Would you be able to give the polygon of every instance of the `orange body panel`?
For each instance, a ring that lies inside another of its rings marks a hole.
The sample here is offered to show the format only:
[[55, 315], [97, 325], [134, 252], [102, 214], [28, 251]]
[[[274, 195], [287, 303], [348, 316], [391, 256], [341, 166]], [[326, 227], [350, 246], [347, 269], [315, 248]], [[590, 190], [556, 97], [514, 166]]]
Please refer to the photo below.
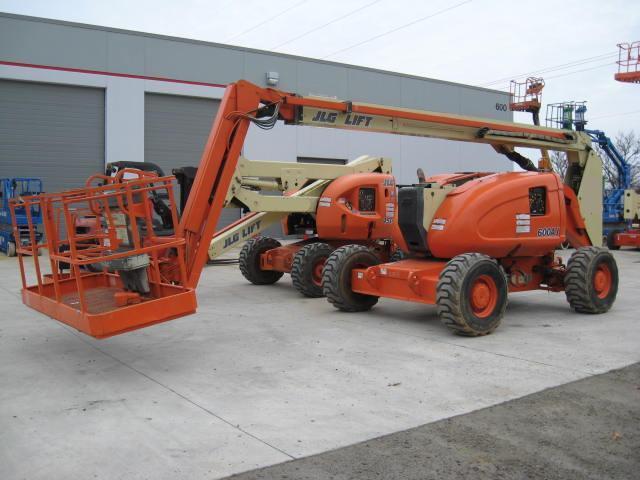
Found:
[[[322, 193], [315, 215], [317, 236], [306, 241], [291, 244], [269, 250], [261, 255], [261, 269], [266, 270], [273, 270], [289, 273], [296, 253], [311, 241], [319, 241], [330, 244], [334, 249], [346, 244], [357, 243], [371, 246], [381, 258], [385, 259], [389, 257], [392, 246], [390, 240], [395, 238], [401, 248], [405, 245], [398, 229], [397, 218], [397, 196], [395, 179], [392, 175], [377, 173], [359, 173], [340, 177], [332, 181]], [[362, 189], [374, 193], [373, 210], [364, 211], [360, 210], [360, 196]], [[386, 244], [377, 242], [389, 240]]]
[[[495, 258], [508, 256], [540, 256], [552, 250], [565, 241], [567, 219], [563, 191], [564, 186], [557, 175], [552, 173], [508, 172], [487, 176], [467, 182], [449, 193], [436, 212], [434, 219], [439, 219], [442, 226], [431, 224], [427, 234], [427, 242], [432, 255], [437, 258], [452, 258], [457, 255], [469, 252], [483, 253]], [[543, 215], [530, 215], [529, 188], [545, 187], [547, 212]]]
[[[513, 292], [540, 289], [555, 291], [562, 290], [564, 270], [561, 260], [552, 255], [555, 248], [566, 239], [567, 228], [571, 229], [573, 240], [588, 243], [579, 210], [567, 215], [568, 205], [575, 210], [577, 203], [574, 192], [563, 184], [555, 173], [508, 172], [479, 176], [451, 190], [437, 209], [433, 220], [427, 231], [427, 243], [431, 256], [378, 265], [363, 269], [355, 269], [352, 273], [352, 289], [357, 293], [430, 304], [435, 303], [437, 285], [440, 273], [448, 262], [438, 259], [450, 259], [462, 254], [472, 252], [483, 253], [498, 260], [507, 275], [509, 290]], [[532, 209], [529, 189], [544, 189], [544, 212], [538, 204]], [[453, 175], [438, 175], [437, 182], [444, 185], [457, 176]], [[437, 180], [433, 176], [427, 183]]]
[[[340, 177], [333, 181], [324, 191], [319, 202], [316, 214], [317, 233], [320, 238], [330, 240], [351, 240], [355, 241], [379, 239], [390, 239], [393, 235], [396, 223], [397, 200], [395, 179], [392, 175], [376, 173], [362, 173]], [[374, 192], [375, 198], [373, 209], [361, 210], [359, 197], [363, 189]]]
[[440, 272], [446, 266], [446, 261], [432, 261], [408, 259], [396, 262], [377, 265], [366, 269], [353, 269], [352, 274], [352, 290], [359, 293], [430, 304], [434, 304], [436, 297], [436, 288]]
[[[354, 292], [375, 296], [435, 305], [437, 284], [441, 272], [448, 262], [434, 259], [409, 259], [395, 262], [382, 264], [363, 269], [356, 269], [352, 270], [351, 287]], [[507, 275], [509, 292], [515, 292], [542, 289], [552, 291], [561, 291], [563, 287], [562, 279], [564, 272], [560, 259], [556, 259], [551, 255], [535, 257], [512, 257], [499, 260]]]
[[291, 271], [294, 255], [307, 243], [303, 242], [298, 242], [269, 250], [260, 256], [260, 268], [263, 270], [273, 270], [287, 273]]

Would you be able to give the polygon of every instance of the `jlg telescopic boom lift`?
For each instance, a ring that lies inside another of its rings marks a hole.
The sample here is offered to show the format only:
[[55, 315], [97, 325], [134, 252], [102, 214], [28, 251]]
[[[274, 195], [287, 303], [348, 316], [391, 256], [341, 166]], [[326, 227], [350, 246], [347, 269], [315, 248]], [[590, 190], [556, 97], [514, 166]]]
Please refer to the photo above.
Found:
[[[104, 337], [195, 312], [195, 290], [206, 260], [218, 218], [234, 181], [242, 146], [250, 123], [269, 129], [279, 120], [293, 124], [432, 137], [489, 144], [528, 171], [522, 173], [441, 175], [414, 186], [400, 189], [398, 243], [414, 256], [408, 260], [379, 265], [380, 259], [365, 245], [348, 245], [334, 251], [324, 267], [324, 290], [335, 305], [344, 310], [370, 309], [380, 295], [429, 303], [438, 302], [440, 312], [455, 322], [460, 333], [479, 334], [491, 332], [503, 314], [507, 292], [536, 289], [564, 290], [576, 311], [601, 312], [609, 309], [617, 290], [617, 266], [608, 251], [593, 246], [601, 241], [602, 165], [587, 136], [577, 132], [454, 115], [299, 96], [241, 81], [228, 86], [202, 157], [201, 164], [179, 223], [173, 208], [174, 236], [158, 237], [153, 231], [149, 198], [162, 189], [173, 204], [172, 177], [159, 177], [138, 171], [138, 179], [110, 181], [107, 185], [23, 199], [42, 205], [47, 244], [30, 243], [29, 252], [48, 247], [52, 274], [43, 275], [35, 254], [36, 284], [28, 286], [21, 251], [20, 258], [24, 303], [96, 337]], [[318, 199], [317, 214], [332, 217], [337, 235], [347, 240], [362, 231], [367, 235], [382, 224], [394, 225], [396, 189], [393, 179], [381, 182], [377, 179], [363, 178]], [[533, 164], [513, 150], [517, 146], [566, 151], [571, 165], [565, 183], [554, 173], [538, 172]], [[103, 232], [89, 239], [72, 234], [65, 240], [56, 218], [71, 226], [79, 204], [102, 216]], [[566, 268], [553, 256], [554, 247], [568, 239], [578, 250]], [[97, 273], [82, 272], [80, 266], [100, 262], [108, 267]], [[72, 267], [70, 275], [60, 275], [56, 264], [67, 261]], [[79, 249], [80, 243], [89, 240], [99, 244]], [[69, 243], [69, 250], [60, 254], [60, 243]]]

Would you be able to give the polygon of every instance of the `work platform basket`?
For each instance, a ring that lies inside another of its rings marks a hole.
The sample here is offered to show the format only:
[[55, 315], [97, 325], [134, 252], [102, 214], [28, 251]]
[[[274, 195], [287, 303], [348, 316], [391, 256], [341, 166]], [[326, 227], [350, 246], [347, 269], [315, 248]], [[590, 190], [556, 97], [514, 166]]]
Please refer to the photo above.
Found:
[[[86, 188], [63, 192], [23, 197], [10, 202], [15, 229], [15, 214], [18, 209], [28, 212], [37, 207], [42, 213], [44, 240], [38, 240], [34, 221], [28, 213], [29, 241], [17, 249], [22, 282], [22, 299], [26, 305], [93, 337], [102, 338], [147, 326], [194, 312], [196, 308], [195, 290], [186, 287], [185, 241], [179, 227], [174, 198], [173, 177], [160, 177], [136, 170], [124, 169], [116, 178], [97, 175], [88, 180]], [[159, 198], [163, 199], [165, 217], [175, 227], [169, 232], [158, 219], [157, 206]], [[125, 174], [135, 177], [124, 180]]]
[[513, 79], [510, 83], [510, 102], [509, 107], [511, 111], [536, 113], [541, 109], [542, 94], [545, 84], [543, 78], [533, 77], [528, 77], [524, 82], [518, 82]]
[[640, 83], [640, 41], [630, 43], [622, 43], [617, 45], [619, 49], [619, 57], [617, 62], [618, 66], [618, 71], [615, 75], [614, 79], [621, 82], [636, 83]]

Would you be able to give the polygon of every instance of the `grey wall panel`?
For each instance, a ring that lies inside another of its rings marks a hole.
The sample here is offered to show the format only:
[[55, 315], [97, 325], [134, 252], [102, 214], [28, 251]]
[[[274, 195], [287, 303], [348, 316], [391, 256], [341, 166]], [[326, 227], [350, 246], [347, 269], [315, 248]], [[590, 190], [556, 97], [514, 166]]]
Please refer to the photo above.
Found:
[[186, 166], [198, 166], [202, 153], [220, 103], [216, 100], [210, 99], [147, 93], [145, 97], [145, 161], [150, 161], [158, 164], [169, 173], [172, 168]]
[[347, 65], [240, 47], [60, 21], [0, 13], [0, 59], [18, 62], [99, 70], [219, 84], [226, 84], [244, 77], [265, 86], [265, 71], [274, 70], [280, 72], [280, 88], [305, 95], [315, 94], [417, 108], [451, 111], [460, 108], [459, 113], [474, 115], [493, 115], [497, 118], [511, 118], [511, 112], [498, 112], [487, 109], [486, 103], [507, 102], [507, 95], [493, 90], [469, 87], [461, 84], [389, 72], [358, 66]]
[[270, 130], [263, 130], [252, 124], [250, 127], [243, 150], [243, 155], [252, 160], [288, 161], [295, 162], [298, 152], [297, 132], [299, 129], [292, 126], [285, 125], [279, 121], [274, 128]]
[[346, 67], [300, 60], [297, 64], [298, 85], [295, 93], [303, 95], [309, 95], [334, 96], [340, 99], [348, 99], [348, 76]]
[[409, 78], [401, 78], [401, 102], [400, 106], [407, 108], [420, 109], [457, 114], [460, 114], [460, 87], [453, 85], [442, 83], [432, 82], [426, 86], [425, 81]]
[[385, 105], [396, 106], [400, 105], [401, 99], [401, 80], [399, 76], [389, 75], [357, 69], [348, 69], [348, 95], [347, 100], [374, 103]]
[[244, 69], [244, 59], [242, 54], [233, 50], [204, 45], [193, 44], [185, 42], [179, 42], [161, 39], [146, 38], [145, 75], [160, 77], [164, 77], [194, 81], [226, 84], [242, 78]]
[[[508, 110], [509, 99], [508, 94], [497, 92], [489, 92], [478, 90], [471, 88], [461, 88], [460, 97], [461, 113], [465, 115], [476, 116], [487, 118], [492, 118], [506, 121], [510, 121], [513, 117], [513, 113]], [[496, 107], [497, 103], [501, 107]]]
[[[146, 93], [145, 98], [145, 161], [156, 163], [164, 170], [165, 174], [170, 174], [173, 168], [188, 166], [198, 166], [220, 102], [216, 100], [209, 99]], [[236, 220], [240, 217], [239, 209], [224, 209], [218, 226], [224, 226]]]
[[43, 179], [45, 190], [50, 192], [82, 186], [89, 176], [104, 171], [104, 135], [105, 127], [104, 90], [89, 88], [0, 80], [0, 177], [17, 176], [38, 177]]
[[113, 33], [109, 33], [107, 37], [107, 70], [111, 72], [122, 73], [134, 75], [144, 74], [143, 68], [145, 64], [146, 46], [146, 38], [139, 36], [127, 34]]
[[0, 60], [66, 67], [106, 70], [106, 38], [108, 33], [102, 30], [74, 27], [52, 23], [38, 22], [0, 17]]
[[295, 92], [298, 85], [297, 76], [296, 62], [289, 59], [272, 55], [247, 52], [244, 57], [244, 79], [245, 79], [260, 85], [265, 85], [266, 72], [271, 71], [275, 71], [279, 73], [280, 77], [280, 81], [277, 88], [287, 91]]

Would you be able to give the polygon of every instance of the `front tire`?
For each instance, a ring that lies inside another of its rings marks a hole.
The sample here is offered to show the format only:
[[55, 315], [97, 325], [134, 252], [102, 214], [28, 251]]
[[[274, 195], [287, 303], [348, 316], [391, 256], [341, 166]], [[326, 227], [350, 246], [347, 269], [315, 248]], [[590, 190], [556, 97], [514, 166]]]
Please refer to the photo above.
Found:
[[379, 258], [366, 247], [361, 245], [348, 245], [337, 249], [329, 256], [324, 266], [322, 284], [324, 294], [332, 305], [339, 310], [347, 312], [357, 312], [369, 310], [378, 302], [378, 297], [354, 292], [351, 287], [351, 281], [352, 271], [357, 268], [367, 268], [381, 263]]
[[490, 334], [500, 325], [507, 305], [508, 288], [505, 273], [497, 261], [485, 255], [477, 253], [468, 253], [455, 257], [447, 263], [440, 275], [436, 290], [436, 302], [438, 315], [444, 325], [458, 335], [469, 336], [480, 336]]
[[239, 259], [239, 267], [242, 274], [248, 281], [256, 285], [263, 285], [274, 284], [283, 276], [283, 272], [272, 270], [262, 270], [260, 266], [260, 257], [262, 253], [275, 248], [281, 247], [281, 243], [273, 238], [258, 236], [247, 241], [240, 252]]
[[16, 256], [16, 243], [11, 241], [10, 240], [7, 244], [7, 254], [6, 252], [7, 257], [12, 257]]
[[565, 293], [571, 308], [580, 313], [599, 314], [608, 311], [616, 299], [618, 287], [618, 271], [616, 262], [612, 254], [605, 248], [589, 246], [578, 249], [568, 260], [565, 278]]
[[293, 259], [291, 272], [290, 273], [294, 288], [306, 297], [317, 298], [324, 296], [323, 291], [322, 282], [323, 268], [333, 249], [326, 243], [319, 242], [306, 245], [297, 252]]

